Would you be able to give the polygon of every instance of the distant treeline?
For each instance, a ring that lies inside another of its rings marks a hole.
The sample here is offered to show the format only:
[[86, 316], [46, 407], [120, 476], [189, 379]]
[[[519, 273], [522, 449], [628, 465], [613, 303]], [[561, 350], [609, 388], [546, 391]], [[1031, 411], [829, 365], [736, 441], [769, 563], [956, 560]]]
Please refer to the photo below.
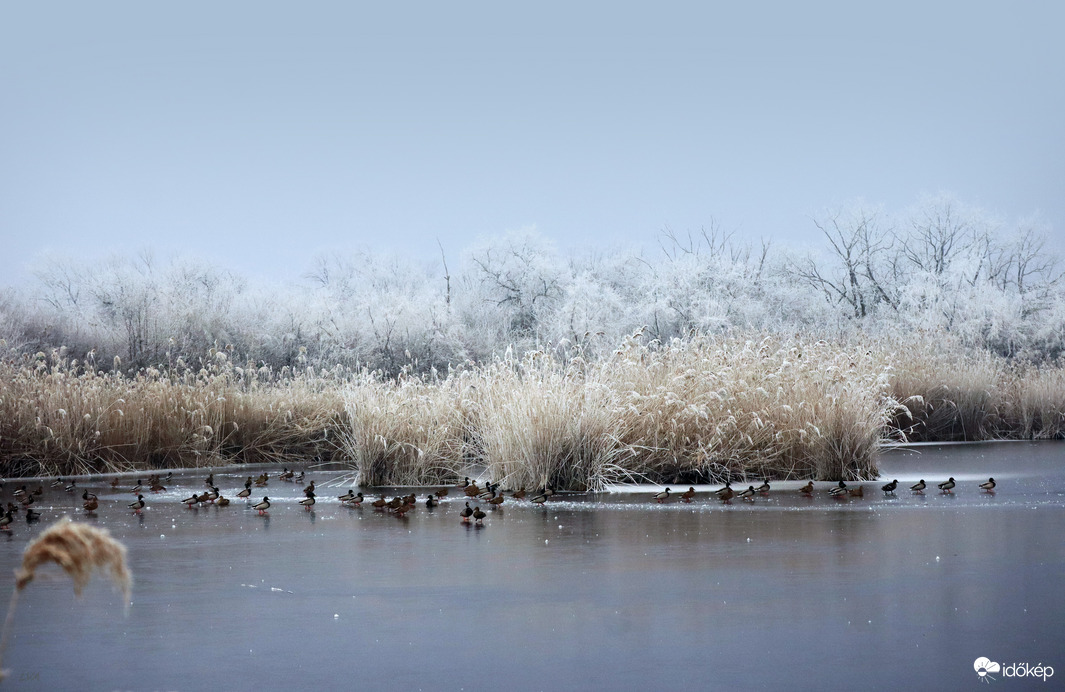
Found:
[[1060, 262], [1045, 249], [1043, 230], [1033, 222], [1004, 223], [948, 197], [935, 197], [895, 214], [861, 204], [829, 212], [812, 221], [823, 233], [818, 253], [751, 243], [715, 227], [689, 233], [663, 232], [654, 251], [613, 250], [565, 256], [534, 232], [516, 232], [484, 242], [452, 258], [442, 249], [436, 262], [418, 263], [406, 258], [367, 253], [319, 259], [298, 285], [257, 287], [232, 271], [196, 260], [155, 258], [149, 253], [92, 263], [78, 257], [44, 259], [30, 286], [0, 290], [0, 332], [6, 355], [46, 353], [61, 346], [81, 367], [134, 374], [145, 367], [195, 366], [212, 348], [230, 353], [235, 361], [279, 370], [364, 369], [384, 375], [444, 373], [498, 356], [544, 350], [564, 359], [578, 353], [592, 360], [610, 355], [626, 336], [640, 330], [643, 343], [665, 343], [694, 334], [774, 333], [838, 339], [860, 334], [904, 337], [920, 328], [973, 352], [989, 352], [1017, 362], [1051, 362], [1065, 352], [1065, 303]]

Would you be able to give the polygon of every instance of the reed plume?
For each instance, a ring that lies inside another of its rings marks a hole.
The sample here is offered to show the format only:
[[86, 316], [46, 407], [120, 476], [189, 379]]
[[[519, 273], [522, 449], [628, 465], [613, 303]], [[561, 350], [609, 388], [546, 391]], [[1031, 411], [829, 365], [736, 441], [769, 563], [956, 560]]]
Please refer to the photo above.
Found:
[[[15, 571], [16, 581], [0, 641], [0, 663], [6, 647], [18, 595], [36, 576], [37, 567], [49, 562], [55, 562], [72, 578], [75, 594], [80, 596], [95, 570], [109, 570], [112, 581], [122, 592], [125, 605], [129, 605], [132, 580], [127, 564], [125, 546], [111, 537], [108, 531], [96, 528], [83, 523], [71, 522], [68, 517], [64, 517], [43, 532], [24, 549], [21, 567]], [[5, 671], [0, 670], [0, 680], [6, 675]]]

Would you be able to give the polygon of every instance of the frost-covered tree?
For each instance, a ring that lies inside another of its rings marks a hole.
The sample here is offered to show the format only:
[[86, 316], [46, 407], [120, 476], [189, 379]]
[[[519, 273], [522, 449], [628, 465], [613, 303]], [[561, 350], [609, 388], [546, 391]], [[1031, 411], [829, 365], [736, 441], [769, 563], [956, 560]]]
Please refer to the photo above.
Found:
[[1060, 260], [1047, 250], [1045, 228], [1031, 219], [1011, 224], [942, 194], [894, 214], [860, 203], [828, 212], [813, 221], [824, 237], [824, 253], [812, 254], [742, 238], [714, 226], [692, 233], [662, 232], [655, 248], [600, 250], [566, 255], [532, 229], [486, 239], [466, 251], [461, 262], [449, 268], [445, 255], [430, 261], [368, 251], [318, 258], [298, 284], [250, 284], [246, 278], [204, 261], [182, 258], [161, 261], [149, 253], [94, 262], [53, 256], [40, 262], [33, 287], [0, 292], [0, 338], [22, 353], [67, 346], [70, 353], [106, 369], [118, 355], [127, 369], [177, 361], [195, 365], [212, 349], [226, 347], [234, 359], [278, 369], [365, 367], [391, 376], [407, 370], [424, 374], [491, 358], [496, 354], [551, 348], [560, 355], [610, 353], [629, 333], [664, 342], [692, 334], [740, 330], [791, 332], [836, 336], [859, 332], [904, 335], [920, 329], [934, 329], [971, 348], [988, 349], [1008, 357], [1041, 360], [1065, 354], [1065, 298]]
[[547, 340], [543, 325], [559, 306], [565, 293], [564, 287], [569, 277], [569, 268], [553, 244], [533, 229], [525, 229], [479, 243], [469, 251], [463, 291], [466, 298], [465, 313], [469, 326], [492, 328], [484, 322], [495, 323], [499, 341], [535, 345]]
[[821, 258], [810, 255], [792, 265], [792, 272], [797, 279], [822, 291], [826, 300], [845, 307], [854, 318], [863, 319], [870, 316], [881, 303], [897, 309], [892, 289], [901, 272], [897, 265], [897, 248], [894, 244], [892, 229], [881, 209], [859, 203], [852, 206], [827, 212], [813, 222], [822, 233], [828, 245], [828, 251]]

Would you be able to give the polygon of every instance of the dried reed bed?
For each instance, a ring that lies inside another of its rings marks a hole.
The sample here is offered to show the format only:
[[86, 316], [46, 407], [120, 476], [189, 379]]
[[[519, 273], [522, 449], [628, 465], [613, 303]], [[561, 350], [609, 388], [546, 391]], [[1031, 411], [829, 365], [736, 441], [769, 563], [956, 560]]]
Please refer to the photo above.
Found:
[[164, 367], [123, 374], [116, 363], [109, 371], [71, 361], [63, 351], [0, 360], [0, 472], [4, 475], [51, 475], [257, 461], [297, 462], [339, 451], [363, 485], [436, 484], [487, 470], [489, 477], [512, 487], [596, 488], [633, 479], [678, 483], [753, 477], [855, 479], [876, 476], [876, 454], [882, 438], [921, 440], [1061, 437], [1065, 432], [1065, 367], [1017, 365], [983, 352], [970, 353], [937, 334], [914, 334], [905, 339], [833, 342], [782, 336], [696, 336], [667, 344], [647, 343], [636, 333], [612, 353], [593, 361], [579, 356], [565, 361], [542, 351], [466, 367], [443, 376], [415, 377], [407, 370], [394, 380], [339, 368], [329, 371], [235, 365], [226, 350], [214, 350], [193, 366], [179, 360]]
[[[125, 605], [129, 606], [132, 579], [127, 566], [125, 546], [111, 537], [106, 530], [71, 521], [66, 516], [47, 528], [24, 549], [21, 567], [16, 570], [16, 582], [0, 638], [0, 660], [5, 650], [18, 595], [36, 577], [37, 569], [45, 563], [54, 562], [71, 577], [76, 595], [80, 595], [96, 570], [109, 570], [112, 582], [122, 591]], [[5, 676], [5, 671], [0, 671], [0, 680]]]
[[891, 395], [905, 405], [908, 415], [899, 415], [893, 423], [909, 441], [975, 441], [993, 439], [1051, 439], [1065, 436], [1065, 368], [1061, 363], [1036, 365], [1012, 362], [987, 352], [964, 349], [939, 332], [921, 332], [902, 339], [882, 340], [870, 345], [882, 369], [891, 373]]
[[622, 407], [622, 396], [606, 377], [608, 370], [598, 365], [588, 365], [580, 357], [563, 364], [539, 351], [516, 360], [509, 357], [480, 369], [470, 379], [467, 424], [470, 457], [486, 467], [491, 479], [515, 488], [552, 486], [567, 489], [595, 489], [610, 481], [631, 477], [630, 471], [619, 462], [631, 452], [623, 438], [627, 436], [630, 418], [618, 414]]
[[[878, 442], [897, 406], [888, 394], [888, 376], [871, 368], [874, 359], [860, 350], [832, 344], [766, 337], [759, 340], [695, 338], [666, 345], [645, 345], [634, 334], [610, 357], [591, 363], [579, 357], [563, 362], [541, 352], [511, 357], [451, 377], [435, 386], [442, 395], [428, 398], [420, 385], [356, 387], [345, 395], [352, 433], [345, 441], [348, 454], [359, 461], [360, 479], [378, 483], [425, 482], [428, 474], [441, 479], [473, 463], [484, 466], [492, 479], [510, 486], [598, 489], [610, 483], [638, 479], [669, 482], [729, 479], [748, 476], [850, 479], [875, 476]], [[451, 437], [426, 436], [426, 420], [445, 421]]]
[[996, 428], [995, 413], [1001, 407], [1007, 363], [987, 352], [965, 353], [962, 349], [943, 343], [930, 334], [915, 334], [912, 339], [884, 341], [872, 346], [884, 369], [890, 369], [892, 395], [904, 405], [910, 414], [898, 417], [896, 423], [910, 441], [954, 441], [987, 439], [993, 436]]
[[618, 414], [630, 418], [624, 439], [634, 460], [626, 463], [632, 472], [657, 480], [722, 480], [749, 476], [785, 478], [854, 479], [875, 476], [878, 444], [896, 404], [887, 393], [888, 378], [872, 366], [872, 358], [858, 348], [818, 341], [772, 337], [752, 339], [698, 337], [655, 350], [630, 343], [602, 365], [623, 397]]
[[1003, 387], [1005, 401], [1000, 412], [997, 433], [1004, 437], [1018, 437], [1028, 439], [1059, 439], [1065, 437], [1065, 367], [1028, 367], [1011, 370], [1007, 384]]
[[205, 361], [192, 368], [180, 360], [171, 367], [124, 374], [116, 367], [106, 372], [67, 358], [64, 352], [57, 350], [47, 354], [0, 361], [0, 454], [6, 475], [60, 475], [93, 473], [151, 467], [214, 465], [231, 461], [278, 461], [313, 456], [319, 448], [331, 449], [328, 437], [341, 403], [338, 381], [350, 376], [346, 373], [274, 372], [268, 368], [233, 366], [224, 351], [212, 352]]
[[338, 439], [353, 466], [360, 486], [434, 484], [453, 480], [463, 459], [464, 414], [460, 378], [456, 377], [430, 384], [404, 375], [394, 381], [384, 381], [374, 377], [366, 376], [351, 384], [343, 394], [347, 424]]

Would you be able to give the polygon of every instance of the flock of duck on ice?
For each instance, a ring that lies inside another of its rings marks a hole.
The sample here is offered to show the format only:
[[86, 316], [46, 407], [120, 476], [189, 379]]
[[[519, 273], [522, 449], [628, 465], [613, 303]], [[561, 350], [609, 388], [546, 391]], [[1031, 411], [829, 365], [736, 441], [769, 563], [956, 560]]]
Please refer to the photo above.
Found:
[[[525, 488], [515, 491], [500, 491], [498, 483], [488, 482], [482, 487], [467, 477], [455, 487], [468, 498], [459, 514], [463, 522], [481, 524], [487, 515], [479, 503], [497, 507], [505, 501], [506, 493], [517, 502], [528, 497]], [[402, 517], [418, 505], [418, 498], [414, 493], [387, 500], [383, 493], [377, 500], [367, 501], [362, 492], [349, 491], [337, 498], [344, 506], [361, 507], [365, 501], [375, 509]], [[146, 483], [139, 478], [130, 491], [138, 498], [126, 506], [139, 515], [146, 505], [143, 492], [156, 493], [167, 490], [164, 484], [172, 482], [173, 474], [169, 472], [165, 478], [151, 475]], [[215, 483], [213, 471], [205, 480], [206, 491], [193, 494], [181, 501], [190, 508], [206, 505], [227, 506], [232, 502], [222, 495]], [[752, 503], [758, 495], [768, 496], [771, 485], [766, 481], [758, 487], [752, 486], [736, 492], [729, 482], [709, 495], [728, 505], [734, 497]], [[250, 507], [264, 516], [272, 505], [267, 495], [257, 502], [252, 501], [253, 487], [266, 488], [270, 475], [264, 472], [254, 479], [250, 475], [236, 497], [251, 503]], [[13, 499], [20, 504], [27, 522], [36, 522], [41, 516], [34, 506], [45, 492], [42, 485], [31, 492], [24, 483], [13, 492]], [[827, 490], [829, 496], [838, 499], [864, 496], [864, 485], [849, 486], [842, 480]], [[687, 503], [693, 502], [697, 494], [693, 486], [680, 493], [675, 493], [668, 487], [651, 497], [656, 503], [665, 503], [676, 497]], [[0, 530], [9, 531], [15, 515], [20, 511], [20, 506], [9, 500], [5, 511], [0, 516]], [[297, 502], [309, 511], [317, 502], [314, 480], [303, 488], [304, 497]], [[94, 514], [100, 505], [98, 497], [86, 489], [82, 492], [83, 508], [87, 514]], [[556, 491], [549, 485], [527, 498], [532, 505], [544, 505]], [[437, 507], [441, 499], [449, 494], [451, 488], [445, 487], [427, 495], [421, 503], [430, 508]], [[66, 493], [75, 494], [78, 489], [74, 479], [68, 482], [58, 477], [49, 486], [53, 488], [62, 487]], [[303, 483], [304, 472], [297, 473], [286, 468], [277, 477], [283, 481]], [[941, 494], [953, 494], [956, 484], [955, 479], [951, 477], [937, 486]], [[983, 492], [993, 494], [997, 485], [993, 477], [978, 485]], [[895, 495], [899, 483], [897, 479], [882, 486], [881, 490], [888, 495]], [[927, 487], [926, 481], [922, 479], [908, 489], [915, 494], [923, 494]], [[802, 495], [813, 496], [815, 483], [810, 481], [798, 490]], [[112, 490], [119, 490], [122, 482], [116, 477], [111, 484]]]

